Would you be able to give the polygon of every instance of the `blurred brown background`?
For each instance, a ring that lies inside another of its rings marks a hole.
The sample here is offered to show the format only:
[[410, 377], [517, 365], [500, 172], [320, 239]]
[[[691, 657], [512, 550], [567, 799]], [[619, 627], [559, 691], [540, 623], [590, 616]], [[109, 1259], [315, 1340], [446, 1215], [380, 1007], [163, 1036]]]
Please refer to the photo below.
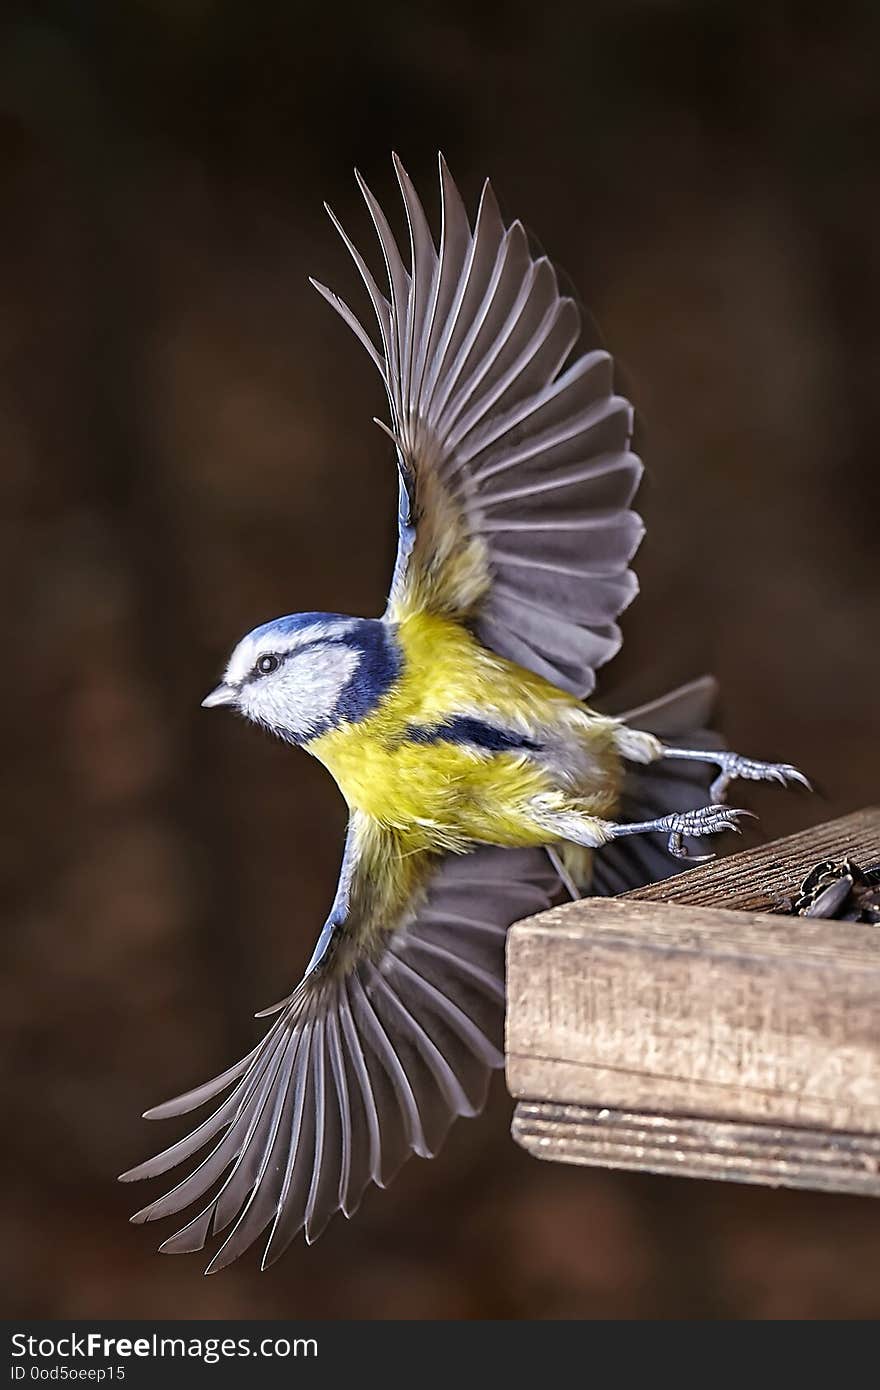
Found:
[[325, 196], [361, 241], [369, 229], [350, 171], [357, 162], [384, 200], [394, 191], [388, 151], [397, 147], [436, 216], [435, 151], [442, 146], [471, 206], [488, 172], [507, 211], [533, 228], [591, 307], [640, 413], [649, 537], [639, 559], [644, 594], [626, 620], [627, 646], [604, 680], [634, 700], [709, 668], [723, 680], [725, 733], [743, 752], [793, 760], [816, 777], [827, 799], [748, 791], [773, 836], [877, 798], [878, 588], [878, 66], [880, 11], [875, 4], [707, 4], [649, 0], [300, 6], [285, 0], [144, 0], [103, 4], [5, 5], [0, 36], [0, 435], [4, 620], [4, 965], [0, 987], [4, 1116], [2, 1282], [6, 1316], [880, 1317], [880, 1203], [538, 1165], [512, 1146], [502, 1083], [487, 1116], [458, 1126], [438, 1161], [409, 1164], [391, 1190], [262, 1277], [252, 1258], [207, 1281], [199, 1258], [156, 1258], [153, 1247], [172, 1228], [129, 1228], [126, 1215], [149, 1194], [115, 1185], [113, 1176], [177, 1133], [139, 1120], [140, 1110], [223, 1068], [256, 1038], [252, 1015], [297, 978], [333, 894], [345, 814], [335, 787], [316, 763], [199, 704], [239, 634], [261, 620], [298, 609], [380, 612], [393, 551], [394, 478], [386, 443], [369, 420], [384, 405], [367, 358], [306, 282], [310, 272], [355, 295], [355, 278], [320, 206]]

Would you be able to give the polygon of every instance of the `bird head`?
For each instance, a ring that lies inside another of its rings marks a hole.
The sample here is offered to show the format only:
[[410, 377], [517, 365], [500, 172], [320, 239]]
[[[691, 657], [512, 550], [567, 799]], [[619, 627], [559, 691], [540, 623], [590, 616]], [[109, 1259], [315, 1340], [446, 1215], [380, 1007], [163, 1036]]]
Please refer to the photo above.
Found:
[[395, 678], [399, 665], [393, 633], [383, 622], [321, 613], [307, 613], [278, 618], [257, 628], [243, 637], [232, 653], [222, 683], [202, 701], [204, 707], [226, 705], [289, 742], [303, 744], [344, 721], [362, 718], [369, 712]]

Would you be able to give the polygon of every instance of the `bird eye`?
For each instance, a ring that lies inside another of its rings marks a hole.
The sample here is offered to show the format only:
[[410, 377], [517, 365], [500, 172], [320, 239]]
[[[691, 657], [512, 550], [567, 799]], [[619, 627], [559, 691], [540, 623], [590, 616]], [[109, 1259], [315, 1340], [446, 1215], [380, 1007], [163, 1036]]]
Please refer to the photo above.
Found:
[[279, 656], [272, 654], [265, 654], [260, 657], [256, 663], [256, 669], [259, 674], [266, 675], [274, 673], [280, 666], [281, 662]]

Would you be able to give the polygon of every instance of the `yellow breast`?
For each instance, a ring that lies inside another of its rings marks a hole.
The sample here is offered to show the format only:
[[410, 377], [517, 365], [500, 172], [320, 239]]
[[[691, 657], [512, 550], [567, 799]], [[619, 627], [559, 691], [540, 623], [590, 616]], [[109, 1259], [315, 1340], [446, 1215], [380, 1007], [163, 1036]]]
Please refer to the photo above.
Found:
[[403, 655], [402, 675], [371, 716], [355, 724], [345, 724], [312, 741], [307, 748], [331, 770], [350, 806], [403, 833], [412, 848], [462, 848], [469, 840], [484, 839], [514, 844], [536, 843], [535, 832], [523, 824], [522, 809], [532, 796], [550, 788], [547, 772], [537, 761], [515, 752], [491, 753], [453, 742], [416, 742], [406, 735], [411, 728], [440, 725], [457, 712], [490, 709], [513, 720], [552, 714], [553, 708], [578, 707], [579, 703], [542, 680], [487, 651], [469, 632], [450, 620], [418, 613], [402, 621], [397, 629]]

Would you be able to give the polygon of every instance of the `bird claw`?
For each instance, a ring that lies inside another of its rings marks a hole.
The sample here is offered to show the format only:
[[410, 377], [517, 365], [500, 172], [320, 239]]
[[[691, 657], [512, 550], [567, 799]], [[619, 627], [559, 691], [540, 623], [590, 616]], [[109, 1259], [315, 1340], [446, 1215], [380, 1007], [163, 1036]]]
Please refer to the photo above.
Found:
[[673, 857], [694, 862], [704, 862], [715, 857], [713, 853], [702, 855], [691, 854], [683, 843], [683, 836], [697, 838], [730, 830], [741, 833], [738, 821], [743, 818], [756, 818], [752, 812], [731, 808], [724, 804], [713, 804], [700, 809], [667, 816], [664, 827], [669, 831], [667, 850]]
[[730, 782], [737, 779], [759, 781], [771, 781], [784, 785], [796, 782], [812, 792], [812, 787], [806, 776], [795, 766], [785, 763], [771, 763], [753, 759], [731, 752], [722, 751], [713, 756], [721, 771], [710, 786], [710, 796], [715, 803], [724, 802]]

